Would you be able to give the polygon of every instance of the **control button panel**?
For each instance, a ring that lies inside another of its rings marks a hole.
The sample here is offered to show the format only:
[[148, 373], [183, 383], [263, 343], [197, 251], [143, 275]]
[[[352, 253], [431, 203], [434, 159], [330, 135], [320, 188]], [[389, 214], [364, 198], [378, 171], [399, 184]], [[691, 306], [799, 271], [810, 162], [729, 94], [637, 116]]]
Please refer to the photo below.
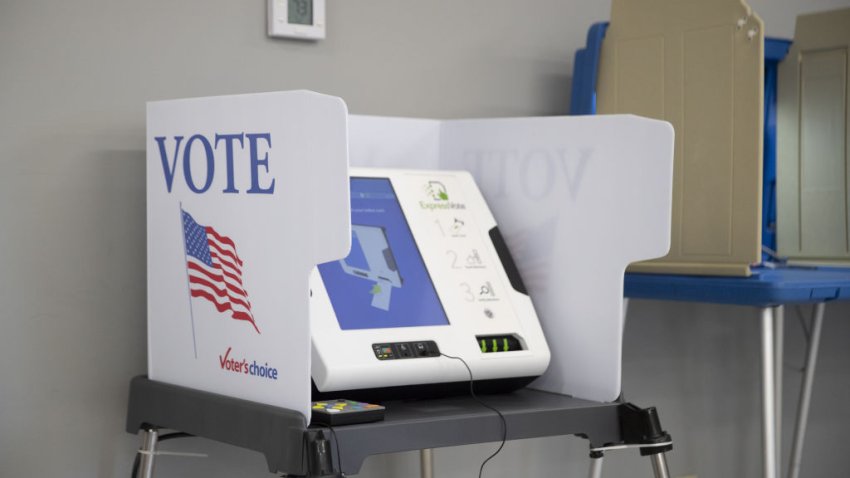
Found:
[[437, 357], [441, 355], [439, 349], [434, 341], [419, 341], [415, 342], [408, 342], [388, 343], [372, 344], [373, 351], [377, 359], [384, 360], [418, 358]]

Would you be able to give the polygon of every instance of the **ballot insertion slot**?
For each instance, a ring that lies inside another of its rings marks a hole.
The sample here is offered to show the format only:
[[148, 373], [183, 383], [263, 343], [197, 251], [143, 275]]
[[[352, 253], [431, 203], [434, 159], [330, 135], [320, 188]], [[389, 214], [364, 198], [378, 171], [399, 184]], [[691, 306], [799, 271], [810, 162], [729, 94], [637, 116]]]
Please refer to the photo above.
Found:
[[524, 350], [522, 342], [518, 336], [514, 334], [506, 334], [504, 335], [496, 335], [476, 336], [476, 337], [481, 353], [497, 353]]

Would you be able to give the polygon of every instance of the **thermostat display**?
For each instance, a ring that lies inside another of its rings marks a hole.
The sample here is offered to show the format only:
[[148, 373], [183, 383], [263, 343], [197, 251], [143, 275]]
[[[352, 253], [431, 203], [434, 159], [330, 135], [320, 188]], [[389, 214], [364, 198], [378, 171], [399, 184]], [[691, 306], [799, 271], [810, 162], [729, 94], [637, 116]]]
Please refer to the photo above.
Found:
[[313, 0], [288, 0], [288, 23], [292, 24], [311, 25], [313, 24]]
[[325, 0], [268, 0], [268, 36], [312, 40], [325, 39]]

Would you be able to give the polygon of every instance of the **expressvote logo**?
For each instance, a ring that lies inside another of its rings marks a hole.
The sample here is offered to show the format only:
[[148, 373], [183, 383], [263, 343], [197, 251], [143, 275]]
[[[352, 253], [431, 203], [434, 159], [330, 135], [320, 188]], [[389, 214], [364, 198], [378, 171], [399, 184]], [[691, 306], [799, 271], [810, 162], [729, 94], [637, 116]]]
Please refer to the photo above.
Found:
[[278, 380], [278, 369], [266, 363], [261, 364], [254, 360], [250, 361], [245, 358], [235, 358], [231, 356], [232, 347], [228, 347], [224, 355], [218, 355], [221, 370], [234, 373], [247, 375], [272, 380]]
[[431, 210], [453, 210], [466, 209], [465, 204], [450, 201], [448, 189], [441, 181], [431, 180], [426, 183], [423, 187], [424, 194], [427, 200], [420, 200], [419, 204], [422, 209]]
[[[225, 187], [220, 192], [227, 194], [237, 194], [243, 191], [247, 194], [273, 194], [275, 190], [275, 178], [269, 178], [270, 169], [269, 155], [272, 145], [271, 133], [216, 133], [210, 138], [201, 134], [194, 134], [187, 139], [183, 136], [158, 136], [153, 139], [157, 144], [167, 190], [171, 194], [176, 176], [180, 176], [190, 191], [197, 194], [203, 194], [210, 190], [218, 173], [226, 176]], [[248, 184], [236, 184], [235, 169], [248, 168], [250, 180]], [[183, 174], [177, 174], [179, 165]]]
[[432, 200], [437, 201], [448, 201], [449, 198], [447, 188], [442, 182], [438, 181], [430, 181], [425, 185], [425, 190], [428, 195]]

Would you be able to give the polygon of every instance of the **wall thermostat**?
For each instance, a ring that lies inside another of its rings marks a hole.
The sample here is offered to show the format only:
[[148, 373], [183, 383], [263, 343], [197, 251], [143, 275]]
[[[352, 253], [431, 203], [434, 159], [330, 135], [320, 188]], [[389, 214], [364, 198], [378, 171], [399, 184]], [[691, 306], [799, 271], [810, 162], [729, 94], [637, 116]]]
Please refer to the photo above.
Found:
[[268, 35], [274, 37], [281, 37], [311, 40], [325, 39], [325, 0], [268, 0]]

